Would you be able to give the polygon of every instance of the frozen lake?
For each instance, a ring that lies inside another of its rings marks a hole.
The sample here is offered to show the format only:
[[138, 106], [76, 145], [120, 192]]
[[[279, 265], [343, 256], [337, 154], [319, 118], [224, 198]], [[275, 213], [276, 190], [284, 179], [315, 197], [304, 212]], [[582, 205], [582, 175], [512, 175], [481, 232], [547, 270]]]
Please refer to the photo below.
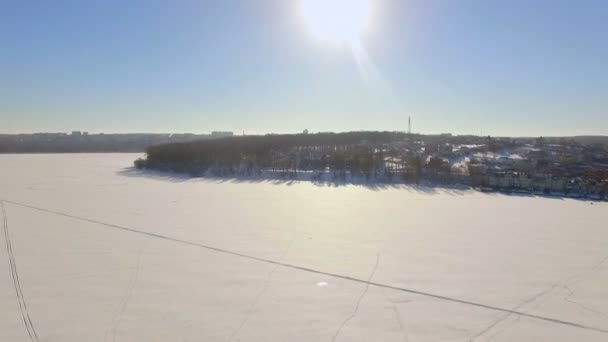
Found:
[[0, 341], [480, 341], [608, 341], [608, 203], [409, 187], [321, 186], [308, 183], [243, 182], [179, 178], [129, 169], [137, 154], [76, 154], [72, 155], [0, 155], [0, 199], [3, 204], [0, 241]]

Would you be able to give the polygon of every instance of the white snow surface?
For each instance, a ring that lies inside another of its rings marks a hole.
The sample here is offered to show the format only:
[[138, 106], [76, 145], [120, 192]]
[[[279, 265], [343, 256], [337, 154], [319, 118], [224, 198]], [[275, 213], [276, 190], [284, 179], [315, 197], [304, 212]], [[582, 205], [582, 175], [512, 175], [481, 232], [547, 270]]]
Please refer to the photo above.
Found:
[[489, 194], [466, 190], [448, 190], [403, 186], [321, 185], [308, 182], [253, 181], [194, 179], [168, 174], [136, 171], [130, 168], [137, 154], [75, 154], [67, 155], [0, 155], [0, 199], [4, 207], [0, 248], [0, 341], [471, 341], [608, 341], [608, 204], [581, 200]]

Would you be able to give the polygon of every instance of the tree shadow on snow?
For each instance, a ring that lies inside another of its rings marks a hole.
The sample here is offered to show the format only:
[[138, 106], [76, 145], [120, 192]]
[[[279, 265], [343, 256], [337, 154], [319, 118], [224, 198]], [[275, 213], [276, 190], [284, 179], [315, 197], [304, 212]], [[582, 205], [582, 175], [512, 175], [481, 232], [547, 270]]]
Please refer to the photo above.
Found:
[[318, 180], [303, 178], [293, 178], [267, 175], [257, 176], [192, 176], [187, 174], [174, 172], [143, 169], [138, 169], [134, 167], [127, 167], [117, 172], [118, 176], [149, 179], [179, 183], [191, 182], [196, 183], [200, 182], [218, 184], [227, 183], [270, 184], [278, 186], [290, 186], [305, 183], [324, 188], [336, 188], [352, 186], [365, 188], [374, 191], [379, 191], [395, 189], [421, 194], [434, 195], [439, 194], [457, 196], [476, 193], [485, 195], [489, 197], [500, 197], [504, 196], [513, 197], [540, 198], [556, 200], [574, 200], [593, 203], [603, 201], [595, 198], [580, 198], [540, 193], [508, 192], [495, 191], [483, 192], [469, 186], [457, 184], [442, 184], [427, 182], [416, 184], [407, 183], [399, 181], [387, 182], [372, 180], [368, 181], [358, 178], [343, 180]]
[[416, 193], [431, 194], [438, 194], [461, 195], [472, 192], [473, 188], [462, 185], [443, 185], [427, 183], [418, 185], [401, 182], [386, 182], [373, 180], [367, 181], [363, 179], [331, 180], [316, 180], [304, 178], [295, 178], [265, 175], [259, 176], [192, 176], [187, 174], [174, 172], [143, 169], [138, 169], [134, 167], [129, 167], [116, 172], [120, 176], [134, 178], [140, 178], [179, 183], [191, 182], [196, 183], [200, 182], [217, 184], [226, 183], [241, 183], [258, 184], [262, 183], [280, 186], [291, 186], [304, 183], [312, 184], [318, 187], [332, 188], [336, 188], [352, 186], [361, 187], [374, 191], [379, 191], [393, 189], [398, 189]]

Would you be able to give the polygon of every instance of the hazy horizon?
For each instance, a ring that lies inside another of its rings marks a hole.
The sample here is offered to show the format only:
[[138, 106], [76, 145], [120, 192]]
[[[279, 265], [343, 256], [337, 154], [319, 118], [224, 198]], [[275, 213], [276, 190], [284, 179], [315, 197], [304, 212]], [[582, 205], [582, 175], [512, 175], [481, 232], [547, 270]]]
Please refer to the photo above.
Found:
[[[234, 131], [229, 129], [224, 131], [215, 130], [203, 131], [140, 131], [90, 131], [74, 129], [75, 130], [49, 131], [34, 131], [30, 132], [0, 133], [1, 134], [15, 135], [30, 134], [70, 134], [75, 131], [92, 135], [103, 134], [107, 135], [118, 134], [181, 134], [210, 135], [213, 131], [222, 132], [233, 132], [234, 136], [251, 135], [261, 135], [276, 134], [280, 135], [287, 134], [301, 134], [304, 130], [289, 132], [252, 132]], [[463, 133], [461, 134], [447, 131], [445, 132], [418, 132], [412, 131], [412, 134], [427, 135], [431, 135], [450, 134], [456, 136], [476, 136], [483, 137], [487, 136], [513, 138], [535, 138], [539, 137], [556, 138], [581, 137], [585, 136], [594, 137], [608, 137], [608, 134], [576, 134], [564, 135], [493, 135], [485, 132], [481, 133]], [[317, 131], [308, 129], [308, 134], [323, 133], [337, 133], [360, 132], [407, 132], [407, 130], [399, 129], [357, 130], [338, 130], [334, 131], [322, 130]]]
[[116, 1], [92, 2], [65, 1], [41, 3], [23, 1], [6, 3], [0, 16], [0, 42], [4, 48], [0, 58], [0, 133], [24, 133], [78, 130], [109, 133], [148, 132], [208, 132], [221, 129], [260, 135], [267, 132], [297, 133], [302, 131], [407, 130], [407, 118], [412, 116], [414, 132], [512, 136], [549, 136], [608, 135], [608, 43], [608, 2], [596, 0], [580, 1], [480, 1], [376, 0], [367, 8], [363, 0], [325, 2], [308, 9], [299, 1], [264, 0], [182, 1], [177, 3], [155, 0], [144, 3]]

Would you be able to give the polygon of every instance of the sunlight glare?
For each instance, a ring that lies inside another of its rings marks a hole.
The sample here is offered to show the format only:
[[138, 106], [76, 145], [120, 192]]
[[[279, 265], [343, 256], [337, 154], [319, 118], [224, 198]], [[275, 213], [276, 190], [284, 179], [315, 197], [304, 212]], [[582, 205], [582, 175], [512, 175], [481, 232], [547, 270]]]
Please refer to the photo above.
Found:
[[305, 22], [311, 31], [318, 39], [334, 43], [351, 43], [357, 40], [362, 32], [368, 24], [370, 15], [370, 0], [301, 0], [301, 12]]

